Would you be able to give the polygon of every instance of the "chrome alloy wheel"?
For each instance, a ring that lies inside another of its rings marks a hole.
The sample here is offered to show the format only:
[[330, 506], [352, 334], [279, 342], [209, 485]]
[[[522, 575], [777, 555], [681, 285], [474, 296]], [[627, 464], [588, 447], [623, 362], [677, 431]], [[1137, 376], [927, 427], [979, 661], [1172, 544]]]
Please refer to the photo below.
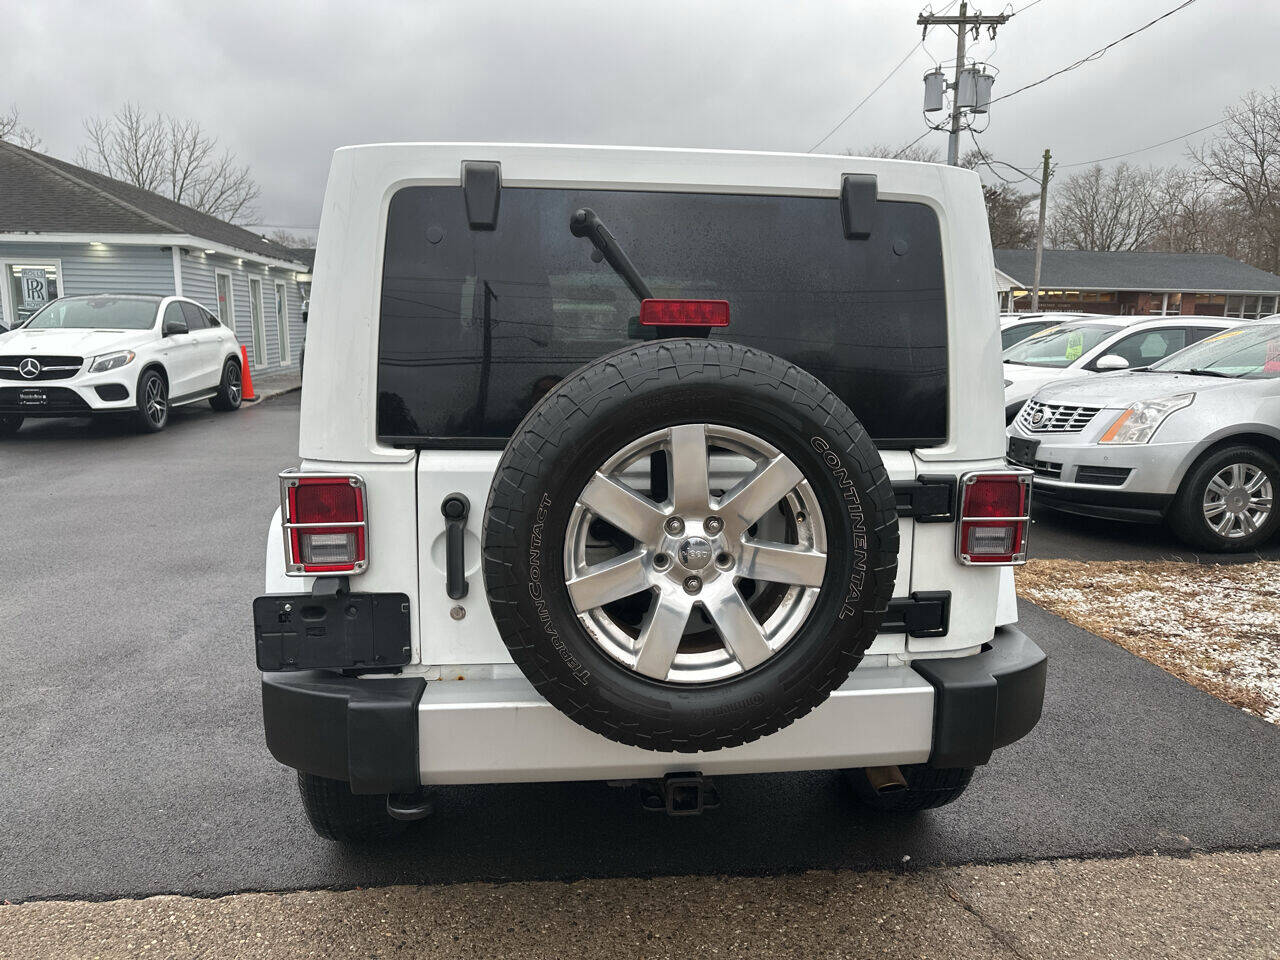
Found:
[[740, 674], [770, 659], [800, 631], [817, 599], [826, 570], [827, 533], [816, 495], [797, 465], [769, 443], [743, 430], [697, 422], [665, 428], [630, 442], [600, 466], [579, 495], [568, 521], [564, 550], [564, 570], [569, 597], [589, 637], [609, 656], [645, 677], [681, 683], [709, 682]]
[[147, 416], [153, 423], [158, 425], [164, 423], [167, 413], [167, 395], [163, 380], [156, 376], [150, 379], [146, 386], [144, 397], [144, 407]]
[[1202, 502], [1202, 513], [1209, 527], [1218, 535], [1230, 539], [1239, 539], [1253, 534], [1266, 523], [1271, 514], [1273, 502], [1272, 484], [1264, 470], [1254, 464], [1243, 462], [1228, 465], [1216, 473], [1206, 487]]
[[227, 371], [227, 389], [228, 397], [233, 405], [240, 403], [242, 390], [240, 370], [238, 365], [234, 363], [229, 363]]

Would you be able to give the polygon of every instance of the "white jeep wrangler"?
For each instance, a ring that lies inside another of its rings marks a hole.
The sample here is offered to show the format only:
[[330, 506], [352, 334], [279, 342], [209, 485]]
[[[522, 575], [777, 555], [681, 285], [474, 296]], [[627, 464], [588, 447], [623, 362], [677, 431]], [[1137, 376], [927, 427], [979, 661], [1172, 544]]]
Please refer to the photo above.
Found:
[[281, 474], [281, 506], [267, 543], [266, 594], [253, 603], [267, 745], [280, 762], [297, 769], [305, 810], [318, 833], [338, 841], [385, 837], [428, 812], [430, 785], [593, 779], [640, 782], [646, 805], [679, 815], [715, 803], [708, 775], [846, 769], [856, 799], [879, 810], [918, 810], [954, 800], [995, 749], [1023, 737], [1041, 716], [1046, 656], [1017, 628], [1011, 566], [1025, 560], [1030, 475], [1006, 467], [993, 263], [980, 184], [975, 174], [946, 166], [829, 156], [488, 144], [405, 144], [344, 148], [334, 155], [319, 234], [300, 425], [300, 466]]

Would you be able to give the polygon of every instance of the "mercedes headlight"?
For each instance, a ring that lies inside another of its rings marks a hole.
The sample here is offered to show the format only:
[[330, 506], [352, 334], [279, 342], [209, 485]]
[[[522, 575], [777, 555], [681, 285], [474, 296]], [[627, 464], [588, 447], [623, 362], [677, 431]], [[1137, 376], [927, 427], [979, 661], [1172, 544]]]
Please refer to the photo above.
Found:
[[89, 368], [89, 373], [101, 373], [110, 371], [126, 365], [135, 359], [135, 353], [131, 351], [119, 351], [94, 357]]
[[1170, 414], [1188, 406], [1194, 401], [1195, 393], [1189, 393], [1156, 400], [1140, 401], [1133, 404], [1117, 417], [1101, 438], [1100, 443], [1135, 444], [1148, 442], [1158, 428]]

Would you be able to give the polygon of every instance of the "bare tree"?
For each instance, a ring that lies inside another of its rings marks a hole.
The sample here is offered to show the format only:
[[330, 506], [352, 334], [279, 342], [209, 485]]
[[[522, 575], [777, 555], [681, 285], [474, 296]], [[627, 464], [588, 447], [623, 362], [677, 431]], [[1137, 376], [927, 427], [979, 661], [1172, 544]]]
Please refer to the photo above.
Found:
[[315, 245], [305, 236], [283, 229], [275, 229], [267, 235], [270, 240], [292, 249], [305, 249]]
[[157, 113], [148, 115], [137, 104], [125, 103], [113, 116], [88, 118], [84, 125], [88, 142], [77, 152], [77, 162], [108, 176], [163, 195], [198, 210], [232, 222], [247, 222], [257, 215], [253, 205], [260, 193], [247, 165], [241, 165], [228, 148], [219, 149], [218, 141], [195, 121]]
[[1052, 212], [1047, 225], [1047, 235], [1053, 247], [1102, 251], [1133, 250], [1147, 247], [1158, 234], [1162, 210], [1157, 188], [1159, 172], [1121, 163], [1107, 170], [1099, 164], [1068, 178], [1051, 191]]
[[897, 147], [882, 143], [875, 143], [857, 151], [850, 149], [845, 150], [846, 155], [886, 159], [895, 159], [919, 162], [929, 162], [936, 163], [942, 160], [936, 147], [915, 143]]
[[11, 107], [8, 113], [0, 114], [0, 140], [9, 141], [27, 149], [38, 150], [42, 148], [42, 139], [28, 126], [22, 123], [19, 111], [16, 105]]
[[1228, 109], [1219, 133], [1205, 145], [1189, 150], [1190, 155], [1204, 175], [1223, 189], [1227, 202], [1248, 218], [1254, 237], [1247, 260], [1274, 273], [1280, 270], [1280, 94], [1273, 88], [1269, 96], [1253, 90], [1243, 98], [1237, 107]]

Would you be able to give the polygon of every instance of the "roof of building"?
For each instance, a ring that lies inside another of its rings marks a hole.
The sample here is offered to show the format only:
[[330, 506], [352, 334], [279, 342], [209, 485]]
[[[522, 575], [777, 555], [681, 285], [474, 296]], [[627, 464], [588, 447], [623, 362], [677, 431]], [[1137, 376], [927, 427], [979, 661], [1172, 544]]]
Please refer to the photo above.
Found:
[[292, 247], [290, 249], [293, 255], [293, 259], [300, 263], [304, 264], [309, 268], [313, 268], [316, 251], [315, 247]]
[[175, 234], [190, 236], [249, 253], [294, 263], [299, 260], [291, 249], [245, 229], [149, 191], [39, 153], [0, 140], [0, 233], [113, 234]]
[[[1086, 251], [1045, 249], [1042, 254], [1041, 289], [1161, 292], [1252, 293], [1280, 293], [1280, 277], [1225, 256], [1213, 254], [1181, 254], [1139, 251]], [[1034, 250], [996, 249], [994, 253], [997, 268], [1026, 287], [1032, 283], [1034, 272]]]

